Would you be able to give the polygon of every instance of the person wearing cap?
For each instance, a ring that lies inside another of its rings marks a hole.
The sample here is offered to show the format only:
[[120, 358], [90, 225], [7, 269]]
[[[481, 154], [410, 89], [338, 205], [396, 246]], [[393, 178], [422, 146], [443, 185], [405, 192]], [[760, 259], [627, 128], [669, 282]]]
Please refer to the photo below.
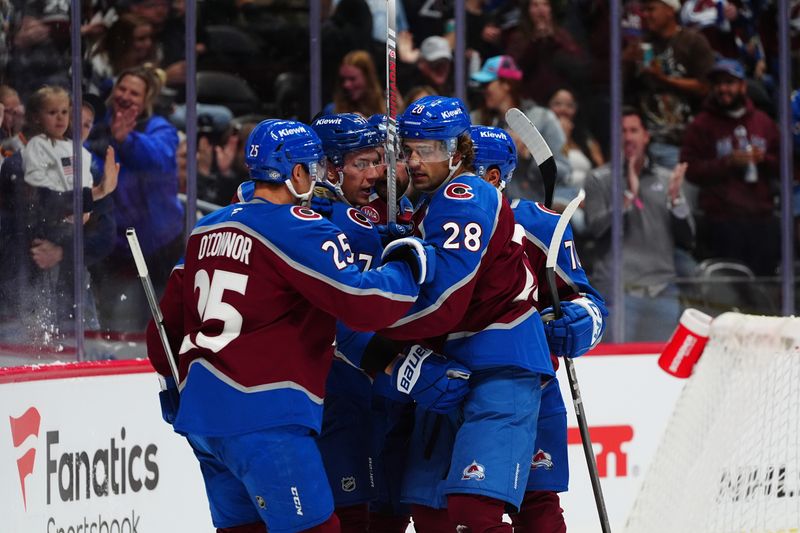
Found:
[[442, 36], [430, 36], [423, 40], [420, 46], [418, 59], [412, 75], [401, 78], [401, 92], [405, 92], [415, 86], [429, 85], [435, 90], [437, 94], [448, 95], [453, 93], [452, 65], [453, 55], [450, 43]]
[[[651, 157], [660, 165], [671, 168], [677, 164], [683, 133], [692, 116], [699, 108], [708, 91], [706, 76], [714, 62], [713, 52], [706, 38], [695, 30], [681, 28], [675, 16], [682, 6], [679, 0], [644, 0], [641, 17], [645, 33], [643, 42], [631, 40], [623, 53], [623, 68], [626, 79], [625, 94], [629, 103], [641, 111], [646, 121], [646, 126], [652, 137], [650, 148]], [[652, 56], [644, 54], [643, 47], [652, 49]]]
[[779, 173], [779, 142], [777, 125], [767, 114], [756, 108], [747, 94], [747, 83], [742, 65], [736, 60], [720, 59], [710, 71], [711, 92], [702, 110], [687, 128], [682, 145], [681, 160], [689, 163], [686, 179], [699, 186], [699, 206], [705, 214], [705, 231], [701, 233], [701, 252], [710, 257], [723, 257], [737, 259], [747, 264], [759, 275], [773, 275], [779, 258], [779, 221], [773, 216], [774, 196], [772, 191], [777, 184]]
[[518, 197], [540, 201], [544, 198], [544, 191], [541, 175], [527, 148], [519, 142], [505, 121], [505, 114], [508, 109], [515, 107], [521, 109], [541, 133], [554, 155], [557, 167], [557, 182], [563, 182], [570, 174], [569, 162], [563, 152], [563, 148], [566, 138], [558, 119], [552, 111], [529, 100], [523, 100], [521, 96], [521, 82], [523, 74], [512, 57], [505, 54], [487, 59], [481, 70], [472, 74], [471, 79], [479, 84], [483, 90], [484, 100], [481, 108], [471, 113], [472, 123], [503, 128], [510, 132], [515, 139], [519, 155], [517, 179], [510, 183], [506, 193], [511, 198]]

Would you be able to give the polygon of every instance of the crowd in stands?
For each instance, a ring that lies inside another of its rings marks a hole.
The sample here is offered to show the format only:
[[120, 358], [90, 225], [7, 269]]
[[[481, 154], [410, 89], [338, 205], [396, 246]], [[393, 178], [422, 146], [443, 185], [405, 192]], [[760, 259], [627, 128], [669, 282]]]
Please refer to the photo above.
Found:
[[[590, 280], [609, 297], [611, 181], [623, 182], [624, 258], [622, 266], [630, 340], [663, 340], [668, 330], [648, 327], [658, 315], [670, 330], [679, 313], [680, 281], [693, 277], [708, 259], [732, 259], [765, 278], [777, 276], [780, 253], [777, 79], [776, 0], [623, 0], [622, 59], [625, 110], [622, 124], [609, 124], [609, 6], [606, 0], [465, 0], [467, 81], [454, 79], [455, 15], [452, 0], [396, 0], [398, 69], [401, 109], [425, 94], [453, 95], [457, 84], [466, 82], [473, 123], [505, 127], [505, 111], [518, 106], [542, 133], [554, 153], [559, 173], [553, 209], [559, 210], [583, 187], [588, 197], [572, 222]], [[86, 282], [84, 318], [88, 329], [139, 331], [147, 318], [147, 308], [124, 235], [125, 227], [136, 227], [158, 291], [183, 249], [185, 208], [178, 195], [186, 191], [184, 0], [95, 0], [83, 2], [82, 39], [85, 120], [82, 126], [85, 211], [82, 221], [72, 215], [72, 138], [78, 131], [71, 123], [70, 1], [0, 0], [0, 160], [0, 335], [57, 336], [70, 331], [73, 318], [72, 227], [84, 223]], [[197, 54], [198, 76], [198, 199], [226, 205], [247, 175], [242, 144], [262, 118], [277, 117], [311, 121], [308, 2], [297, 0], [198, 1]], [[326, 0], [321, 3], [322, 92], [324, 112], [385, 113], [385, 0]], [[543, 200], [542, 178], [526, 147], [519, 142], [520, 160], [507, 196]], [[609, 128], [623, 129], [624, 176], [610, 175]], [[800, 96], [793, 99], [795, 146], [800, 146]], [[800, 193], [795, 193], [794, 216], [800, 218]], [[793, 29], [800, 16], [793, 10]]]

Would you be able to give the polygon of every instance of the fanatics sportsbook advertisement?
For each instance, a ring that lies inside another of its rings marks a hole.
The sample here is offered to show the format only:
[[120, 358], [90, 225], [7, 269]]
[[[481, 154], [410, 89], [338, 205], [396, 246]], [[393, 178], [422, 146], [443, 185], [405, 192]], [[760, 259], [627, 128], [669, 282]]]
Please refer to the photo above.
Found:
[[174, 531], [213, 532], [199, 469], [186, 442], [161, 421], [157, 396], [158, 382], [151, 370], [145, 373], [56, 379], [0, 384], [0, 404], [3, 416], [0, 422], [0, 496], [2, 515], [0, 531], [23, 533], [150, 533]]

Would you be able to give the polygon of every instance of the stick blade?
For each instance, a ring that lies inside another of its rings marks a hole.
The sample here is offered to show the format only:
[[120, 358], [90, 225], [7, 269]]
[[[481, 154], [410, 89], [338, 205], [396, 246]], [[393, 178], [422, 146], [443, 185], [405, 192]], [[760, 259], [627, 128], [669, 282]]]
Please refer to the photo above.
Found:
[[557, 167], [551, 150], [536, 127], [524, 113], [517, 108], [511, 108], [506, 113], [506, 121], [510, 127], [528, 149], [539, 169], [542, 176], [545, 191], [544, 204], [548, 208], [552, 206], [552, 202], [557, 172]]
[[552, 159], [553, 155], [551, 150], [538, 130], [524, 113], [517, 108], [511, 108], [506, 113], [506, 121], [511, 129], [519, 136], [521, 140], [529, 150], [536, 163], [541, 166], [543, 162], [548, 159]]

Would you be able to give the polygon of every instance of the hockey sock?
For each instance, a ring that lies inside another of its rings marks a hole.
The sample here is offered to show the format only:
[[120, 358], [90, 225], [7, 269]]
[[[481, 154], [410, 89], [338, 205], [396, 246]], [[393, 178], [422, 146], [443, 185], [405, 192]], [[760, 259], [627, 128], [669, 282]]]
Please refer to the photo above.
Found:
[[471, 533], [513, 533], [512, 525], [503, 522], [502, 518], [506, 503], [500, 500], [484, 496], [468, 494], [449, 494], [447, 498], [450, 521], [456, 524], [466, 526]]
[[369, 520], [369, 503], [365, 503], [350, 506], [336, 507], [334, 511], [339, 520], [341, 529], [341, 533], [362, 533], [368, 530]]
[[340, 533], [340, 523], [336, 513], [332, 513], [332, 514], [327, 521], [312, 528], [305, 530], [304, 529], [304, 533]]
[[378, 513], [370, 513], [369, 532], [372, 533], [405, 533], [407, 529], [410, 520], [410, 516], [406, 515], [393, 515]]
[[565, 523], [559, 497], [556, 492], [548, 491], [528, 491], [525, 495], [519, 512], [511, 515], [515, 533], [566, 533], [567, 529]]
[[267, 533], [266, 525], [262, 522], [248, 524], [226, 528], [216, 528], [217, 533]]
[[427, 533], [451, 533], [455, 531], [455, 525], [450, 522], [447, 509], [435, 509], [431, 507], [413, 504], [411, 506], [411, 515], [413, 519], [415, 531]]

